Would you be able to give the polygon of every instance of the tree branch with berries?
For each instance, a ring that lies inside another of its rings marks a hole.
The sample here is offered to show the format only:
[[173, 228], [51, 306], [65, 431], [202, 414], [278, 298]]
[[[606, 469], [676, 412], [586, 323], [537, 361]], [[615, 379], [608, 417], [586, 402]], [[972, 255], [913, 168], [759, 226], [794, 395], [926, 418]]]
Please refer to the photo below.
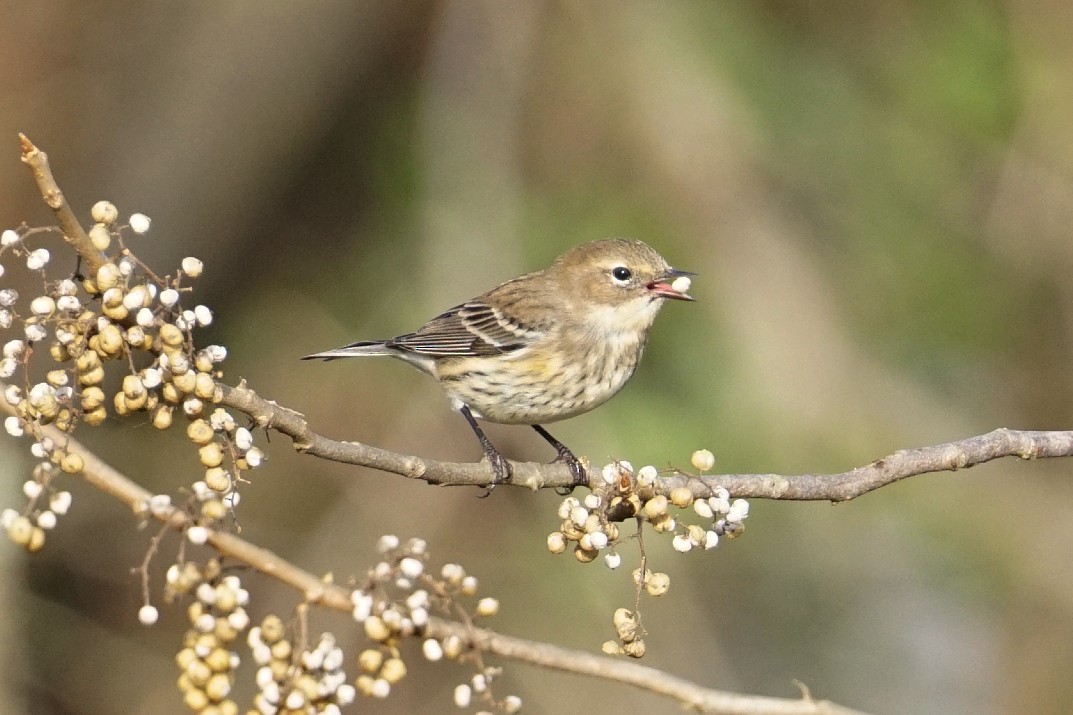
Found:
[[[470, 664], [474, 676], [454, 690], [456, 706], [513, 713], [522, 706], [517, 696], [499, 694], [499, 668], [485, 661], [491, 657], [627, 684], [669, 697], [692, 712], [732, 714], [851, 713], [849, 709], [804, 695], [796, 700], [737, 694], [705, 687], [628, 660], [646, 653], [639, 609], [617, 609], [611, 619], [618, 639], [606, 641], [601, 655], [506, 636], [481, 625], [499, 609], [495, 598], [479, 596], [479, 582], [458, 563], [433, 568], [427, 543], [420, 539], [381, 538], [378, 561], [343, 584], [321, 578], [233, 533], [233, 518], [248, 471], [259, 468], [265, 455], [253, 428], [285, 434], [304, 455], [371, 468], [438, 485], [490, 487], [498, 481], [490, 463], [452, 463], [401, 454], [358, 442], [333, 440], [314, 431], [301, 414], [260, 396], [244, 382], [229, 386], [222, 381], [226, 348], [199, 344], [197, 330], [213, 322], [212, 311], [192, 299], [203, 264], [188, 256], [175, 271], [161, 275], [137, 259], [127, 240], [149, 230], [149, 217], [135, 213], [122, 225], [117, 207], [103, 200], [92, 207], [93, 225], [85, 231], [54, 179], [45, 154], [21, 135], [22, 157], [59, 226], [6, 230], [0, 240], [0, 256], [14, 256], [42, 277], [44, 290], [27, 303], [12, 289], [0, 287], [0, 329], [19, 336], [4, 340], [0, 376], [7, 435], [27, 441], [36, 463], [24, 486], [26, 505], [3, 511], [2, 524], [12, 542], [39, 552], [74, 498], [66, 482], [75, 477], [126, 505], [139, 523], [158, 522], [163, 530], [182, 532], [184, 545], [167, 569], [164, 584], [153, 584], [146, 564], [161, 555], [154, 539], [142, 569], [144, 602], [137, 616], [148, 627], [159, 618], [155, 600], [186, 602], [189, 625], [177, 652], [181, 696], [191, 711], [224, 715], [240, 711], [230, 693], [244, 657], [239, 645], [243, 639], [256, 666], [257, 693], [249, 712], [338, 712], [360, 695], [386, 698], [407, 672], [398, 644], [415, 639], [427, 661], [456, 660]], [[842, 474], [709, 474], [715, 459], [704, 449], [691, 455], [691, 469], [637, 468], [624, 461], [585, 469], [584, 496], [567, 496], [558, 507], [557, 528], [546, 537], [549, 550], [618, 568], [626, 524], [668, 537], [677, 552], [712, 548], [743, 533], [751, 499], [845, 501], [911, 476], [962, 469], [1007, 456], [1025, 460], [1073, 456], [1073, 431], [1033, 432], [1002, 429], [956, 442], [901, 451]], [[204, 469], [199, 478], [170, 494], [153, 494], [75, 439], [75, 429], [134, 414], [148, 414], [152, 426], [163, 431], [181, 424]], [[305, 635], [304, 616], [311, 607], [350, 612], [371, 643], [356, 658], [358, 676], [347, 678], [347, 657], [328, 633], [314, 643]], [[243, 564], [297, 591], [297, 626], [270, 612], [254, 624], [250, 615], [252, 596], [230, 564]], [[578, 481], [568, 465], [512, 462], [510, 486], [571, 489]], [[42, 235], [60, 233], [86, 276], [51, 278], [49, 249], [30, 246]], [[670, 576], [650, 570], [642, 549], [640, 566], [631, 572], [637, 594], [664, 595]], [[42, 380], [34, 378], [42, 355], [54, 361]], [[208, 548], [208, 558], [188, 558], [185, 545]], [[119, 390], [106, 388], [108, 374], [122, 375]]]

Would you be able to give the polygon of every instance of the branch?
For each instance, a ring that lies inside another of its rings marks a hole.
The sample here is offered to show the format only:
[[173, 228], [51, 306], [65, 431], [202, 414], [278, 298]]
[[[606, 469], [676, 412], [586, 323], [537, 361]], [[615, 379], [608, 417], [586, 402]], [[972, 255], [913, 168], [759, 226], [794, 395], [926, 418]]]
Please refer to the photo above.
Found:
[[[673, 698], [692, 711], [720, 715], [864, 715], [829, 702], [810, 698], [788, 699], [738, 694], [707, 688], [649, 667], [626, 661], [500, 634], [493, 631], [430, 616], [424, 635], [441, 640], [449, 636], [456, 636], [465, 646], [523, 663], [621, 683]], [[348, 613], [354, 608], [347, 588], [323, 580], [271, 552], [235, 535], [214, 529], [208, 529], [208, 542], [222, 555], [240, 562], [301, 592], [305, 601]], [[108, 464], [74, 438], [51, 425], [40, 426], [41, 434], [64, 446], [67, 452], [80, 455], [85, 463], [80, 475], [90, 485], [122, 502], [140, 517], [150, 516], [178, 531], [194, 525], [194, 520], [181, 509], [174, 507], [151, 512], [146, 507], [153, 494]], [[17, 414], [13, 407], [0, 399], [0, 409], [9, 414]], [[453, 466], [434, 462], [439, 468]], [[384, 451], [357, 445], [375, 452]]]
[[[233, 388], [222, 384], [218, 403], [244, 413], [265, 429], [273, 429], [291, 438], [297, 451], [337, 462], [368, 467], [443, 486], [488, 486], [494, 482], [495, 474], [487, 460], [476, 463], [452, 463], [401, 454], [358, 442], [332, 440], [313, 431], [302, 414], [260, 397], [242, 381]], [[526, 462], [511, 462], [513, 470], [511, 485], [527, 487], [533, 490], [550, 487], [570, 487], [573, 483], [573, 477], [568, 467], [560, 463], [546, 464]]]
[[[955, 471], [1003, 457], [1017, 457], [1026, 460], [1073, 456], [1073, 431], [1020, 431], [1001, 428], [983, 435], [933, 446], [901, 450], [864, 466], [836, 474], [809, 473], [798, 475], [757, 474], [732, 474], [695, 476], [679, 472], [659, 479], [652, 489], [654, 493], [668, 495], [677, 487], [687, 486], [696, 497], [709, 496], [718, 486], [727, 489], [733, 497], [843, 502], [912, 476], [941, 471]], [[262, 398], [241, 382], [237, 387], [223, 387], [220, 403], [247, 414], [261, 427], [273, 429], [290, 437], [298, 451], [338, 462], [369, 467], [434, 484], [486, 486], [492, 483], [495, 474], [487, 463], [450, 463], [403, 455], [361, 443], [331, 440], [314, 432], [301, 414]], [[570, 487], [573, 483], [572, 475], [564, 464], [512, 463], [514, 470], [513, 484], [533, 489]]]
[[[939, 471], [954, 471], [998, 458], [1014, 455], [1023, 459], [1073, 456], [1073, 432], [1018, 431], [999, 429], [984, 435], [929, 447], [898, 451], [871, 464], [838, 474], [808, 474], [789, 476], [770, 474], [738, 474], [695, 476], [679, 472], [658, 481], [651, 492], [667, 495], [676, 487], [687, 486], [695, 496], [705, 497], [721, 486], [736, 497], [843, 502], [908, 477]], [[451, 463], [404, 455], [361, 443], [335, 441], [313, 432], [301, 414], [261, 398], [242, 383], [233, 388], [221, 385], [219, 402], [247, 414], [264, 428], [272, 428], [290, 437], [298, 451], [343, 463], [369, 467], [438, 485], [485, 487], [494, 483], [494, 472], [486, 460], [479, 463]], [[103, 263], [101, 255], [92, 245], [54, 179], [45, 156], [24, 134], [19, 134], [23, 161], [31, 170], [43, 198], [57, 216], [66, 239], [93, 273]], [[512, 484], [531, 488], [571, 488], [575, 483], [567, 465], [512, 462], [513, 472]]]
[[36, 147], [25, 134], [19, 134], [22, 161], [30, 168], [43, 199], [56, 216], [65, 239], [73, 248], [89, 270], [91, 275], [95, 275], [100, 266], [105, 262], [100, 252], [96, 250], [74, 213], [54, 178], [45, 153]]
[[[1073, 456], [1073, 432], [1036, 432], [999, 429], [987, 434], [936, 446], [905, 450], [844, 473], [786, 476], [770, 474], [692, 475], [677, 471], [635, 491], [644, 499], [686, 488], [696, 497], [707, 497], [721, 487], [737, 497], [845, 501], [908, 477], [938, 471], [953, 471], [1002, 457], [1015, 456], [1025, 459]], [[435, 639], [453, 635], [472, 648], [535, 665], [615, 681], [674, 698], [693, 711], [744, 715], [816, 713], [848, 714], [853, 711], [805, 695], [800, 699], [766, 698], [711, 690], [654, 669], [630, 662], [506, 636], [465, 624], [432, 618], [425, 633]], [[216, 384], [213, 401], [250, 416], [259, 425], [289, 436], [298, 451], [340, 462], [370, 467], [439, 485], [489, 486], [495, 478], [488, 462], [458, 464], [404, 455], [360, 443], [331, 440], [314, 432], [301, 414], [261, 398], [243, 383], [233, 387]], [[349, 589], [323, 580], [285, 560], [230, 533], [207, 528], [208, 541], [221, 555], [239, 561], [302, 592], [306, 601], [348, 612], [352, 609]], [[192, 517], [179, 508], [147, 509], [152, 494], [96, 457], [64, 432], [47, 425], [41, 431], [85, 461], [81, 473], [88, 483], [125, 503], [141, 518], [154, 517], [179, 532], [195, 524]], [[45, 154], [20, 134], [23, 161], [31, 169], [42, 196], [55, 213], [67, 240], [90, 270], [96, 272], [103, 259], [90, 242], [51, 174]], [[575, 486], [570, 470], [563, 464], [514, 463], [512, 484], [533, 489]], [[602, 474], [590, 470], [589, 487], [602, 487]], [[631, 488], [629, 471], [623, 470], [618, 476]], [[0, 402], [4, 412], [16, 413], [4, 400]]]
[[677, 486], [687, 486], [697, 495], [706, 495], [720, 485], [736, 497], [790, 500], [820, 500], [844, 502], [909, 477], [944, 471], [956, 471], [1004, 457], [1015, 457], [1025, 460], [1073, 456], [1073, 431], [1027, 431], [999, 428], [985, 434], [938, 445], [900, 450], [863, 466], [842, 473], [789, 475], [765, 474], [732, 474], [695, 477], [681, 474], [661, 480], [660, 491], [669, 491]]

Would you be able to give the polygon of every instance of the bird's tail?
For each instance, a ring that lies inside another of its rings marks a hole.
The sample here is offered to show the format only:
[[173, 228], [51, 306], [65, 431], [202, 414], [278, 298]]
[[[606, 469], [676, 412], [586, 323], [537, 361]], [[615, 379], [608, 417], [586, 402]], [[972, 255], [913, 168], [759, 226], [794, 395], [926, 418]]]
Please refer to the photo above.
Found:
[[360, 341], [337, 348], [304, 356], [302, 360], [315, 359], [331, 360], [350, 357], [396, 355], [397, 351], [386, 346], [386, 341]]

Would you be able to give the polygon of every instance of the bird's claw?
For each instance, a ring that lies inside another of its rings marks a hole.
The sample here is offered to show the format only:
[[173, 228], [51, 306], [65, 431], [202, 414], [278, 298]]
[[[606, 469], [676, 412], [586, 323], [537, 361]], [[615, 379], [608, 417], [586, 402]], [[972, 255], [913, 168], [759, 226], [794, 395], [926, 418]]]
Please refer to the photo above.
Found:
[[586, 471], [580, 460], [568, 449], [564, 446], [559, 446], [557, 456], [552, 463], [564, 463], [568, 466], [573, 478], [572, 484], [568, 487], [558, 487], [555, 492], [561, 496], [569, 495], [575, 488], [588, 484], [588, 480]]
[[485, 492], [478, 497], [485, 498], [491, 494], [495, 487], [499, 484], [511, 482], [512, 474], [512, 467], [509, 461], [506, 457], [489, 445], [486, 445], [485, 451], [485, 455], [495, 474], [493, 481], [485, 487]]

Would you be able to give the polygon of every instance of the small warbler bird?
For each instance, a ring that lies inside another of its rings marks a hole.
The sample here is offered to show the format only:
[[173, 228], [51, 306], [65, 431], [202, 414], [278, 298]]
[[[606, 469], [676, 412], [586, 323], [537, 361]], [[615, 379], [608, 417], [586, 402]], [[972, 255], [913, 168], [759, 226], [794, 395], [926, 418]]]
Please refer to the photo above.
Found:
[[495, 484], [509, 480], [512, 467], [482, 431], [477, 418], [502, 424], [529, 424], [558, 451], [556, 460], [567, 463], [578, 485], [585, 482], [585, 470], [572, 452], [540, 425], [591, 411], [617, 393], [634, 373], [644, 350], [651, 327], [665, 299], [689, 300], [689, 272], [672, 268], [661, 255], [640, 240], [614, 238], [582, 244], [560, 255], [549, 268], [515, 278], [430, 320], [417, 331], [386, 340], [363, 341], [306, 356], [302, 359], [332, 359], [365, 356], [391, 356], [402, 360], [435, 377], [476, 435], [496, 475]]

